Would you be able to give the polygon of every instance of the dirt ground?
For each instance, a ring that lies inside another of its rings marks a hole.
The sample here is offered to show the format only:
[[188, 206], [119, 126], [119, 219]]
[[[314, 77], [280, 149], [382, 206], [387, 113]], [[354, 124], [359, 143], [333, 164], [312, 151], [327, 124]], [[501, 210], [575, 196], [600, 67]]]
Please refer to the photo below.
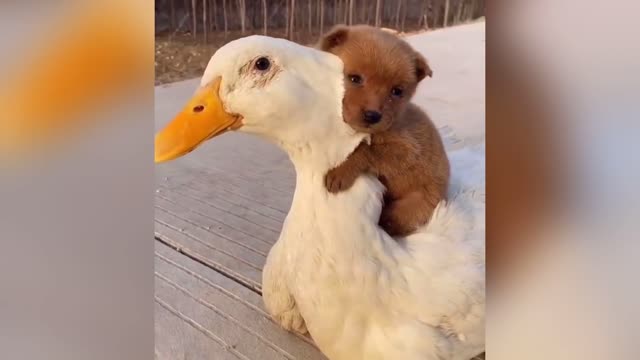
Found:
[[[239, 31], [230, 31], [226, 34], [222, 32], [211, 32], [208, 36], [208, 41], [205, 45], [202, 35], [198, 34], [197, 40], [189, 33], [165, 34], [156, 36], [155, 47], [155, 84], [159, 85], [184, 80], [201, 76], [208, 62], [215, 51], [221, 46], [235, 39], [253, 34], [251, 31], [243, 34]], [[314, 43], [319, 38], [319, 33], [297, 32], [294, 36], [294, 41], [308, 45]], [[275, 29], [268, 32], [268, 36], [277, 37], [285, 37], [284, 29]]]

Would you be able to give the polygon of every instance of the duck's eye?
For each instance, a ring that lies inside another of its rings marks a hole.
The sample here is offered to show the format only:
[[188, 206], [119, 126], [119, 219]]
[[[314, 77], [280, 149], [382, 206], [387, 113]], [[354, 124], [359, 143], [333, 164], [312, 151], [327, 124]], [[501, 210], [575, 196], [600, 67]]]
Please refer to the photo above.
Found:
[[265, 71], [269, 69], [271, 64], [269, 59], [265, 57], [259, 57], [255, 62], [255, 68], [260, 71]]
[[350, 78], [348, 79], [352, 82], [351, 83], [359, 85], [360, 84], [362, 84], [363, 80], [361, 76], [356, 74], [351, 74], [347, 76]]
[[403, 94], [403, 89], [399, 87], [393, 87], [391, 90], [391, 94], [396, 97], [401, 97]]

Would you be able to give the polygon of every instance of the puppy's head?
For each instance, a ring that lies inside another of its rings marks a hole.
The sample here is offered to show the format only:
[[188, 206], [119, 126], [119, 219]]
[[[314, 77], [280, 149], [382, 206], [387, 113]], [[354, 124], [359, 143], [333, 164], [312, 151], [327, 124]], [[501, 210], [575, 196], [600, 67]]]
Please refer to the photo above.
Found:
[[335, 27], [321, 38], [317, 46], [321, 50], [335, 54], [343, 60], [345, 77], [345, 96], [343, 102], [343, 120], [359, 131], [373, 133], [388, 129], [397, 117], [401, 116], [407, 104], [415, 92], [418, 83], [427, 76], [432, 77], [432, 71], [424, 57], [413, 49], [409, 44], [395, 35], [370, 26], [346, 26], [340, 25]]

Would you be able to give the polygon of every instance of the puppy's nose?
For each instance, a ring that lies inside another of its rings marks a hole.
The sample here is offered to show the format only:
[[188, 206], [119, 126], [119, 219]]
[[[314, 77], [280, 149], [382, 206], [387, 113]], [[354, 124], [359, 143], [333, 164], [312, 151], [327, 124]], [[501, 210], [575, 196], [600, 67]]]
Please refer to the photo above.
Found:
[[365, 111], [364, 112], [364, 120], [369, 124], [374, 124], [378, 123], [382, 119], [382, 115], [380, 112], [367, 110]]

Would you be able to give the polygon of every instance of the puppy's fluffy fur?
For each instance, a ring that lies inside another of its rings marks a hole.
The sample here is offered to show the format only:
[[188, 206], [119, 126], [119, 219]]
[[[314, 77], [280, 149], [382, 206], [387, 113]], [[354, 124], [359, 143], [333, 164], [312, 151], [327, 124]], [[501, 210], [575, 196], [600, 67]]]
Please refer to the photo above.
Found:
[[449, 164], [440, 135], [429, 117], [418, 107], [410, 102], [419, 82], [427, 76], [432, 77], [432, 72], [426, 60], [407, 43], [393, 34], [368, 26], [337, 26], [321, 38], [317, 47], [340, 57], [344, 61], [345, 83], [346, 90], [343, 102], [343, 120], [357, 131], [371, 133], [371, 144], [362, 143], [342, 164], [328, 172], [325, 179], [326, 188], [333, 193], [350, 188], [361, 173], [368, 172], [377, 175], [387, 190], [379, 224], [391, 235], [408, 235], [429, 220], [435, 207], [446, 195], [449, 179]]

